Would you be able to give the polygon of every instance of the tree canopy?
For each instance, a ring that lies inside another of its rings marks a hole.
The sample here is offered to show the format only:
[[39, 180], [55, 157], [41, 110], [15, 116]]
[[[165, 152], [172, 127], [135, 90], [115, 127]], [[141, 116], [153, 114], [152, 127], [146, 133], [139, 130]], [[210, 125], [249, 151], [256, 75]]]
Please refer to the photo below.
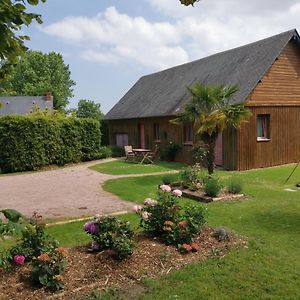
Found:
[[91, 100], [81, 99], [78, 103], [78, 108], [76, 112], [76, 116], [79, 118], [91, 118], [95, 119], [99, 121], [102, 119], [103, 115], [100, 108], [102, 106], [98, 103], [96, 103]]
[[223, 130], [229, 127], [238, 128], [243, 121], [250, 116], [250, 111], [244, 107], [244, 103], [235, 104], [231, 104], [230, 100], [237, 91], [237, 86], [209, 85], [196, 84], [193, 86], [187, 88], [191, 98], [189, 102], [184, 107], [183, 111], [179, 112], [176, 118], [171, 122], [177, 124], [185, 124], [192, 123], [194, 127], [195, 132], [204, 143], [207, 149], [207, 167], [209, 174], [212, 174], [214, 169], [215, 152], [215, 146], [218, 134], [223, 132]]
[[44, 95], [50, 92], [54, 97], [54, 109], [64, 110], [69, 102], [68, 99], [73, 96], [73, 87], [76, 83], [70, 78], [71, 74], [69, 66], [64, 63], [62, 55], [54, 52], [51, 52], [47, 54], [37, 51], [27, 51], [25, 54], [17, 65], [13, 67], [11, 74], [4, 80], [0, 81], [0, 95], [22, 95], [33, 96]]
[[46, 0], [1, 0], [0, 3], [0, 70], [0, 78], [4, 76], [7, 72], [9, 67], [17, 63], [19, 56], [23, 54], [27, 49], [24, 44], [24, 40], [29, 40], [29, 37], [25, 35], [18, 35], [20, 30], [23, 25], [28, 26], [35, 20], [39, 23], [42, 24], [41, 16], [37, 14], [27, 12], [26, 4], [31, 5], [37, 5], [41, 2], [46, 2]]

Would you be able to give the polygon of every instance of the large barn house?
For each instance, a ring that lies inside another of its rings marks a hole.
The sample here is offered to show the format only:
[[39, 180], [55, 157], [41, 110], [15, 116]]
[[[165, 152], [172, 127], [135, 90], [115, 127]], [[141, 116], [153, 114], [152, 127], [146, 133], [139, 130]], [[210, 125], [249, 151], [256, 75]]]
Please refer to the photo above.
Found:
[[134, 147], [153, 148], [157, 142], [163, 147], [170, 142], [179, 144], [181, 149], [175, 160], [190, 162], [192, 154], [191, 150], [196, 139], [191, 126], [180, 127], [169, 122], [189, 99], [186, 87], [196, 83], [209, 84], [238, 85], [239, 90], [232, 99], [233, 103], [245, 103], [252, 113], [250, 119], [237, 130], [231, 129], [227, 130], [220, 135], [216, 147], [216, 164], [220, 165], [229, 170], [241, 170], [279, 165], [298, 161], [300, 154], [300, 39], [297, 30], [292, 30], [244, 46], [223, 52], [195, 61], [142, 77], [106, 115], [109, 124], [110, 138], [110, 144], [122, 146], [128, 144]]

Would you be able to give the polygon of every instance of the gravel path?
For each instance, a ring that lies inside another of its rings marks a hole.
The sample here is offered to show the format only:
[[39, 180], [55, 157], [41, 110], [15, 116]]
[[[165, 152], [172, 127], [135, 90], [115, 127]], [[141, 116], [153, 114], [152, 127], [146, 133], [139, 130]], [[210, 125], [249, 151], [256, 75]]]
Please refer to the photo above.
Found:
[[97, 214], [103, 214], [131, 210], [132, 203], [121, 200], [116, 196], [104, 191], [101, 187], [104, 181], [115, 177], [116, 176], [102, 174], [89, 169], [88, 167], [97, 163], [110, 161], [108, 160], [101, 160], [48, 171], [23, 174], [12, 176], [0, 176], [0, 209], [8, 208], [12, 208], [16, 209], [27, 216], [31, 216], [35, 210], [45, 218], [78, 217]]
[[114, 159], [105, 159], [53, 170], [30, 173], [8, 176], [0, 176], [0, 210], [6, 208], [13, 208], [19, 211], [26, 216], [30, 217], [35, 210], [45, 218], [76, 218], [98, 214], [107, 214], [111, 213], [131, 211], [133, 204], [122, 200], [116, 196], [103, 190], [102, 185], [105, 181], [110, 179], [131, 176], [143, 176], [146, 174], [135, 175], [107, 175], [89, 169], [88, 167], [100, 163], [111, 161]]

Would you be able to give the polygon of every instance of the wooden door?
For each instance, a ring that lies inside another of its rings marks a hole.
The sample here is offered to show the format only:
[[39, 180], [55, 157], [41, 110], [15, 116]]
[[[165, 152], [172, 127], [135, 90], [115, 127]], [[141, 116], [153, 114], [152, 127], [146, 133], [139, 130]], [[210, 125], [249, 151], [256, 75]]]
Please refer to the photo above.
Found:
[[123, 147], [128, 145], [128, 134], [126, 133], [117, 133], [116, 136], [116, 144], [118, 147], [122, 147], [123, 149]]

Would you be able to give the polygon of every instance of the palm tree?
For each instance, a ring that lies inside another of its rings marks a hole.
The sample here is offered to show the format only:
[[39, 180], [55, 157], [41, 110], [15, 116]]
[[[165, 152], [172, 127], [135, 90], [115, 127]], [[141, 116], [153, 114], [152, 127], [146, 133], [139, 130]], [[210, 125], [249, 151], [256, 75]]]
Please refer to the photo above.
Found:
[[209, 175], [213, 174], [214, 169], [215, 151], [215, 146], [218, 134], [223, 132], [223, 130], [229, 127], [238, 128], [244, 120], [250, 116], [250, 111], [246, 109], [243, 103], [235, 104], [230, 104], [230, 100], [237, 91], [237, 86], [209, 85], [198, 84], [191, 87], [186, 87], [191, 97], [190, 101], [185, 105], [183, 110], [177, 114], [177, 117], [170, 121], [175, 124], [185, 124], [192, 123], [196, 133], [205, 144], [207, 148], [207, 167]]

